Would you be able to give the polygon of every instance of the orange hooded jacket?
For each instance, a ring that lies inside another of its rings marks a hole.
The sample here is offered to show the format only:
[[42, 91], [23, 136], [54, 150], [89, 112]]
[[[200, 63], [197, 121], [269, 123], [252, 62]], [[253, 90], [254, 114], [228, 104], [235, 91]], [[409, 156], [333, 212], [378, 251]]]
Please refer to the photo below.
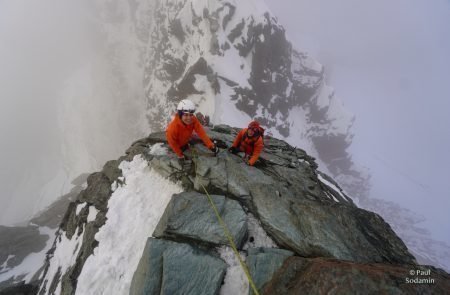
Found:
[[207, 135], [201, 124], [195, 116], [193, 118], [193, 123], [188, 125], [184, 124], [177, 114], [175, 116], [169, 124], [166, 130], [166, 137], [169, 144], [172, 149], [179, 157], [183, 157], [183, 153], [181, 147], [185, 146], [189, 141], [194, 130], [197, 133], [207, 147], [211, 149], [214, 145]]
[[232, 147], [237, 148], [244, 152], [248, 155], [251, 155], [251, 158], [249, 160], [249, 165], [253, 166], [254, 164], [258, 159], [260, 154], [263, 149], [264, 146], [262, 136], [258, 136], [255, 140], [255, 138], [251, 138], [247, 136], [246, 135], [248, 128], [244, 128], [246, 129], [242, 129], [236, 137], [233, 143]]

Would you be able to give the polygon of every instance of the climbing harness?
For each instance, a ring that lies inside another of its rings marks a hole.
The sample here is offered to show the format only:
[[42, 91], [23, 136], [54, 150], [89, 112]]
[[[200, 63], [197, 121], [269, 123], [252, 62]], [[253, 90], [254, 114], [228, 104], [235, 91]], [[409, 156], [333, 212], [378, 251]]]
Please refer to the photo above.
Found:
[[[214, 211], [217, 218], [229, 242], [231, 247], [241, 266], [255, 295], [259, 295], [258, 291], [251, 276], [247, 266], [241, 257], [238, 251], [231, 234], [228, 228], [223, 220], [220, 215], [217, 208], [214, 203], [209, 193], [205, 187], [200, 183], [200, 185], [205, 192], [211, 206]], [[194, 159], [198, 160], [198, 155], [196, 149], [192, 147], [192, 154]], [[193, 165], [196, 165], [195, 161]]]

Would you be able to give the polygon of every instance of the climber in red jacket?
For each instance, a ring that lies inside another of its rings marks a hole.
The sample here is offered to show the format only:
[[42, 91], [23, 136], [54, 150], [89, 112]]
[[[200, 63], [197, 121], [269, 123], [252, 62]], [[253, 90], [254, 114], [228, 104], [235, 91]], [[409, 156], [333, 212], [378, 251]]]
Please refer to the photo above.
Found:
[[258, 159], [260, 154], [264, 147], [263, 140], [264, 130], [257, 121], [252, 121], [247, 128], [242, 129], [236, 137], [233, 143], [232, 147], [229, 148], [229, 151], [234, 154], [241, 152], [245, 152], [245, 161], [248, 165], [253, 166]]
[[218, 154], [218, 149], [207, 135], [201, 124], [194, 115], [195, 111], [195, 106], [192, 101], [185, 99], [178, 104], [177, 113], [169, 124], [166, 130], [166, 137], [169, 144], [172, 149], [177, 155], [181, 163], [184, 162], [185, 158], [183, 151], [187, 149], [190, 138], [191, 139], [193, 131], [195, 131], [205, 144], [214, 154]]

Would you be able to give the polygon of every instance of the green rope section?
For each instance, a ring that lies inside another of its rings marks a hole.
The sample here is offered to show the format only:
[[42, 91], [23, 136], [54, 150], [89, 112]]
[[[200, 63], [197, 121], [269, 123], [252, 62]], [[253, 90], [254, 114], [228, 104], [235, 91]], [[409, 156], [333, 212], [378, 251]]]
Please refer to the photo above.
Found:
[[[222, 227], [227, 238], [233, 251], [239, 262], [246, 276], [253, 291], [255, 295], [259, 295], [259, 293], [253, 280], [251, 276], [247, 266], [240, 255], [235, 244], [231, 234], [228, 228], [223, 220], [220, 215], [217, 208], [214, 203], [211, 196], [210, 195], [205, 187], [200, 182], [200, 186], [203, 188], [211, 206], [214, 211], [217, 218], [219, 222]], [[193, 154], [192, 152], [193, 156], [198, 161], [198, 157], [196, 149], [192, 148]]]

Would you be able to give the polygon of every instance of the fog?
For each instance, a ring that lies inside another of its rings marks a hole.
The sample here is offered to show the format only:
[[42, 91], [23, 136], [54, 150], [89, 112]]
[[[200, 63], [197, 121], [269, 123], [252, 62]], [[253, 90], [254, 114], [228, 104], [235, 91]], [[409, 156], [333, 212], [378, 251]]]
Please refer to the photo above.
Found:
[[265, 0], [272, 11], [286, 28], [287, 34], [297, 48], [307, 51], [325, 66], [328, 83], [335, 88], [336, 94], [356, 117], [354, 128], [355, 136], [350, 151], [358, 164], [368, 167], [372, 175], [372, 197], [393, 201], [424, 216], [428, 220], [420, 225], [431, 231], [434, 238], [450, 242], [450, 184], [449, 179], [450, 157], [448, 153], [450, 149], [450, 82], [450, 2], [445, 0], [426, 1], [422, 0], [367, 1], [345, 0], [336, 2], [321, 0]]
[[43, 0], [38, 2], [22, 0], [8, 1], [0, 0], [0, 121], [1, 148], [0, 161], [1, 165], [0, 224], [13, 224], [27, 219], [34, 213], [46, 206], [58, 196], [69, 191], [72, 186], [69, 182], [80, 174], [98, 170], [105, 161], [119, 157], [129, 143], [144, 132], [137, 122], [142, 117], [134, 114], [141, 107], [137, 101], [140, 95], [126, 89], [142, 89], [142, 87], [130, 87], [126, 79], [119, 85], [112, 74], [114, 65], [108, 60], [109, 47], [102, 35], [102, 28], [93, 1], [82, 0], [78, 1]]
[[[448, 130], [450, 114], [450, 37], [450, 6], [448, 1], [405, 0], [360, 2], [355, 0], [332, 1], [316, 0], [266, 0], [296, 47], [309, 52], [326, 67], [328, 83], [335, 88], [337, 95], [356, 116], [354, 142], [350, 149], [357, 163], [371, 169], [373, 185], [371, 196], [396, 202], [425, 216], [427, 220], [424, 225], [436, 238], [450, 242], [449, 196], [450, 134]], [[0, 134], [1, 138], [0, 171], [0, 224], [10, 224], [24, 220], [47, 205], [57, 196], [71, 189], [70, 180], [82, 173], [98, 170], [105, 161], [117, 158], [131, 141], [148, 133], [141, 110], [145, 108], [140, 79], [133, 79], [141, 69], [133, 66], [134, 53], [129, 50], [124, 53], [117, 49], [114, 54], [130, 54], [125, 58], [115, 58], [116, 65], [110, 62], [111, 45], [103, 37], [100, 16], [94, 6], [95, 1], [44, 0], [37, 2], [22, 0], [0, 0]], [[111, 73], [120, 66], [124, 75], [119, 79]], [[116, 64], [121, 60], [128, 65]]]

